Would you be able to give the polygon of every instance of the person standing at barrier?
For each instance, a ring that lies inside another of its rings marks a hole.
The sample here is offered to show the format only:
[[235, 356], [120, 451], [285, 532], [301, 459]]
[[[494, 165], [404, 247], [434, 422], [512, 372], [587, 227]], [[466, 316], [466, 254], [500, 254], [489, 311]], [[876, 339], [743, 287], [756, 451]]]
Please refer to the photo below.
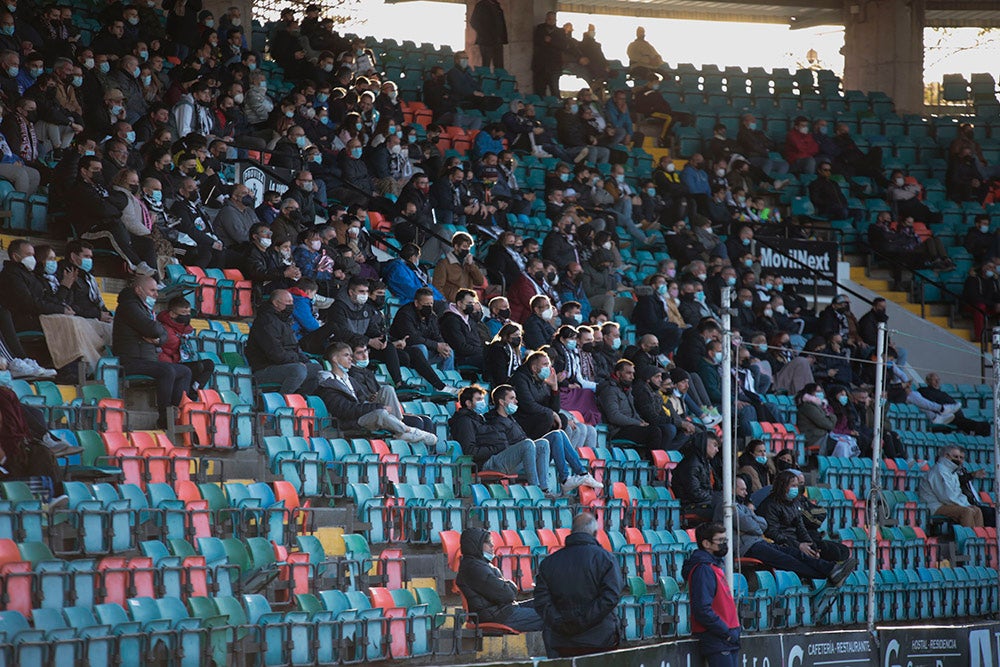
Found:
[[692, 618], [692, 634], [699, 640], [700, 652], [708, 667], [737, 667], [739, 659], [740, 637], [740, 623], [732, 592], [727, 582], [723, 561], [729, 547], [723, 524], [714, 522], [700, 524], [695, 530], [695, 536], [698, 547], [685, 562], [681, 574], [688, 584]]

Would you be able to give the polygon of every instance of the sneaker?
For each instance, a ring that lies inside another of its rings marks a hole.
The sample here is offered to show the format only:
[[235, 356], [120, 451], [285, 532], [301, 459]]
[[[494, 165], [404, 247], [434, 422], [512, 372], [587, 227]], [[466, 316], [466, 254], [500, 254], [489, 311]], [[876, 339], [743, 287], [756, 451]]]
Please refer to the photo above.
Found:
[[37, 373], [33, 364], [28, 363], [28, 360], [16, 358], [8, 361], [7, 368], [11, 375], [11, 377], [15, 379], [27, 377], [36, 377]]
[[540, 147], [535, 147], [532, 153], [533, 156], [539, 158], [549, 158], [553, 157], [552, 155]]
[[64, 495], [57, 496], [50, 499], [48, 506], [50, 512], [54, 511], [60, 508], [68, 506], [68, 496], [64, 494]]
[[139, 274], [137, 275], [151, 276], [156, 274], [156, 270], [145, 262], [141, 261], [134, 269], [134, 273]]
[[703, 414], [702, 420], [705, 426], [709, 428], [713, 427], [718, 424], [722, 422], [722, 416], [718, 414], [714, 414], [708, 411]]
[[603, 485], [598, 481], [589, 473], [584, 473], [586, 474], [581, 475], [582, 481], [581, 486], [587, 486], [595, 490], [599, 490], [603, 489]]
[[315, 301], [316, 306], [317, 310], [324, 310], [332, 306], [334, 302], [334, 298], [326, 297], [321, 295], [317, 295]]
[[945, 412], [954, 414], [961, 410], [962, 408], [961, 404], [957, 403], [950, 403], [948, 404], [942, 404], [943, 410]]
[[569, 495], [576, 489], [583, 484], [583, 479], [581, 475], [571, 475], [566, 481], [562, 483], [561, 488], [563, 495]]
[[445, 385], [437, 391], [448, 394], [457, 397], [461, 391], [460, 388], [449, 385]]
[[47, 432], [41, 439], [43, 444], [50, 449], [51, 453], [57, 457], [66, 457], [83, 452], [85, 450], [81, 447], [71, 445], [65, 441], [50, 432]]
[[856, 568], [858, 564], [858, 560], [852, 557], [840, 562], [835, 565], [828, 578], [830, 585], [835, 587], [840, 585]]
[[28, 368], [34, 372], [36, 377], [51, 378], [55, 377], [58, 373], [56, 370], [42, 367], [33, 359], [25, 358], [21, 360], [26, 364]]
[[943, 410], [932, 419], [932, 423], [936, 425], [945, 425], [949, 424], [954, 421], [955, 415], [954, 411]]
[[586, 158], [589, 153], [589, 148], [585, 147], [573, 158], [574, 163], [578, 164], [586, 159]]

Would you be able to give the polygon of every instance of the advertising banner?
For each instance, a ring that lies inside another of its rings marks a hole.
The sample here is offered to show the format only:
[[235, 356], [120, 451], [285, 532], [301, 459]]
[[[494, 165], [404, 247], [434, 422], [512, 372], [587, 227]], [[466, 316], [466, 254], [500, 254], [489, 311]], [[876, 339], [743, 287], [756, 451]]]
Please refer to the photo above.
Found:
[[831, 241], [811, 241], [776, 238], [766, 238], [759, 246], [761, 261], [761, 269], [773, 271], [782, 278], [784, 285], [793, 286], [799, 295], [807, 298], [814, 293], [814, 287], [818, 288], [818, 295], [832, 297], [835, 293], [835, 287], [829, 279], [818, 278], [809, 268], [832, 279], [836, 276], [838, 256], [838, 244]]

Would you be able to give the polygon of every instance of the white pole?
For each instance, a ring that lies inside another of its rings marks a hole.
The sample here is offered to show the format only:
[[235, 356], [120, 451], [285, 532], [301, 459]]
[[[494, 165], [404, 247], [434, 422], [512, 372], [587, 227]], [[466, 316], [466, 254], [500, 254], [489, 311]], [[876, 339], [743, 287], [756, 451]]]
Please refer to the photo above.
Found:
[[884, 322], [878, 324], [878, 332], [876, 344], [875, 411], [872, 448], [872, 479], [867, 501], [868, 528], [869, 532], [868, 558], [867, 629], [874, 642], [875, 634], [875, 612], [876, 606], [875, 583], [875, 574], [877, 566], [878, 510], [881, 500], [881, 467], [885, 372], [885, 357], [887, 330]]
[[731, 309], [732, 287], [723, 287], [721, 295], [723, 340], [723, 354], [721, 382], [723, 429], [722, 453], [723, 459], [723, 494], [724, 524], [729, 547], [725, 559], [725, 569], [730, 591], [734, 590], [734, 559], [733, 552], [735, 548], [733, 525], [734, 470], [733, 459], [733, 418], [732, 373], [733, 365], [731, 319]]
[[[1000, 408], [1000, 360], [1000, 327], [995, 327], [992, 332], [993, 352], [993, 387], [994, 409], [993, 416], [994, 472], [994, 493], [996, 498], [1000, 498]], [[1000, 503], [995, 508], [996, 516], [1000, 520]], [[997, 535], [998, 549], [1000, 551], [1000, 534]], [[1000, 577], [998, 577], [998, 589], [1000, 589]], [[998, 591], [998, 600], [1000, 600], [1000, 591]], [[999, 521], [994, 525], [1000, 525]]]

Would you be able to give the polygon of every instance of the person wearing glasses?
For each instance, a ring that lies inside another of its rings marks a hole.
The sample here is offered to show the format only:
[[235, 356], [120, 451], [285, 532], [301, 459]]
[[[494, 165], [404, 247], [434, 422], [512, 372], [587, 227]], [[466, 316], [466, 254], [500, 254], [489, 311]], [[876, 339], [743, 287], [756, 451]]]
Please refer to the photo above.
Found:
[[699, 641], [701, 654], [709, 667], [736, 667], [739, 663], [739, 656], [741, 628], [736, 605], [726, 579], [723, 559], [728, 552], [729, 546], [723, 523], [707, 522], [696, 526], [695, 533], [697, 547], [683, 564], [682, 575], [688, 585], [692, 617], [691, 624], [692, 633]]

